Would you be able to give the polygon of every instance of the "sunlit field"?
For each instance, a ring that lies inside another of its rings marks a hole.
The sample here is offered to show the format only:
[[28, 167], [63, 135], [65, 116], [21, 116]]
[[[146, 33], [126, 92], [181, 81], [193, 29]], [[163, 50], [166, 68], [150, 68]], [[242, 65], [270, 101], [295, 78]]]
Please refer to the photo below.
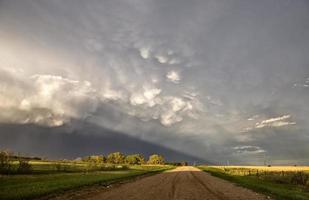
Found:
[[236, 169], [251, 170], [268, 171], [276, 172], [280, 171], [295, 172], [309, 172], [309, 166], [209, 166], [212, 167], [223, 169]]
[[[128, 168], [128, 166], [126, 165], [122, 165], [108, 164], [104, 163], [104, 164], [91, 163], [87, 162], [65, 161], [29, 161], [29, 166], [30, 164], [31, 168], [28, 173], [34, 174], [32, 173], [41, 174], [48, 173], [69, 172], [83, 172], [96, 171], [123, 170]], [[11, 173], [18, 173], [17, 170], [19, 164], [18, 161], [13, 161], [15, 162], [11, 162]], [[23, 173], [23, 174], [27, 173], [27, 171]]]
[[236, 183], [240, 185], [268, 195], [280, 200], [284, 199], [301, 200], [309, 199], [309, 166], [200, 166], [199, 168], [213, 175]]

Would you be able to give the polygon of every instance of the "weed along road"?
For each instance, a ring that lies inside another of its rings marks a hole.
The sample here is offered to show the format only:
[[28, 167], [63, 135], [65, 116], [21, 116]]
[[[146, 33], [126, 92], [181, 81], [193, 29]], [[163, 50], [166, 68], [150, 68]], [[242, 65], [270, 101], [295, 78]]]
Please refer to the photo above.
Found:
[[184, 167], [181, 167], [159, 174], [143, 178], [130, 182], [105, 188], [98, 189], [94, 192], [85, 192], [85, 194], [81, 194], [73, 197], [70, 195], [60, 196], [55, 199], [70, 199], [70, 196], [74, 199], [101, 200], [177, 200], [263, 200], [267, 199], [266, 197], [244, 188], [239, 187], [227, 181], [214, 177], [191, 166]]

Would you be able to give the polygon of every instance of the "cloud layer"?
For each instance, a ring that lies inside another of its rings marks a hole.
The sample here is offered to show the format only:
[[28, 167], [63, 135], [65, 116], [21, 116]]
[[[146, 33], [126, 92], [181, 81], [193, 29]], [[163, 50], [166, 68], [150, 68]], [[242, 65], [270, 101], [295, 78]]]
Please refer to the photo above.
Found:
[[[216, 1], [212, 0], [176, 1], [153, 0], [105, 1], [90, 0], [86, 2], [77, 0], [59, 1], [23, 1], [7, 0], [0, 3], [0, 124], [33, 124], [46, 127], [72, 126], [72, 130], [78, 126], [73, 120], [89, 121], [105, 128], [123, 132], [129, 135], [220, 163], [228, 159], [232, 162], [263, 163], [262, 153], [275, 162], [294, 163], [306, 163], [309, 150], [304, 143], [308, 142], [309, 123], [308, 92], [309, 71], [308, 64], [309, 30], [306, 24], [308, 23], [309, 3], [304, 0], [292, 3], [287, 0], [239, 1]], [[283, 142], [286, 148], [282, 148]]]

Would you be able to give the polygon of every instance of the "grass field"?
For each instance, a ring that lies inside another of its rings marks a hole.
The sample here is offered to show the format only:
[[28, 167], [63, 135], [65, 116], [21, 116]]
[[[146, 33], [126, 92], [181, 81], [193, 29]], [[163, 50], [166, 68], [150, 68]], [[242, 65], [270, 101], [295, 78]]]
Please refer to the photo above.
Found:
[[[88, 171], [86, 164], [81, 163], [75, 164], [65, 163], [67, 168], [73, 170], [65, 173], [63, 172], [58, 172], [54, 170], [54, 162], [38, 162], [36, 161], [31, 163], [34, 173], [27, 175], [4, 175], [0, 176], [0, 199], [14, 200], [21, 199], [31, 199], [49, 194], [56, 194], [68, 190], [85, 186], [97, 184], [101, 184], [103, 185], [122, 180], [149, 173], [157, 173], [172, 168], [171, 166], [127, 166], [125, 169], [120, 166], [113, 167], [114, 171]], [[50, 173], [41, 173], [37, 174], [37, 172], [52, 172]], [[111, 170], [111, 164], [106, 168]]]
[[213, 175], [235, 183], [241, 186], [246, 187], [253, 190], [257, 192], [263, 193], [275, 199], [282, 200], [309, 200], [309, 167], [280, 166], [271, 167], [259, 166], [199, 166], [199, 168]]
[[[127, 168], [127, 166], [125, 165], [105, 164], [107, 163], [99, 164], [86, 162], [60, 161], [45, 161], [41, 160], [43, 161], [29, 161], [28, 163], [30, 164], [31, 168], [28, 173], [31, 174], [46, 174], [64, 172], [81, 172], [100, 171], [107, 171], [122, 170]], [[10, 170], [9, 174], [19, 174], [18, 170], [17, 169], [19, 165], [17, 160], [12, 162], [10, 162]], [[21, 173], [24, 174], [28, 172], [26, 172]]]

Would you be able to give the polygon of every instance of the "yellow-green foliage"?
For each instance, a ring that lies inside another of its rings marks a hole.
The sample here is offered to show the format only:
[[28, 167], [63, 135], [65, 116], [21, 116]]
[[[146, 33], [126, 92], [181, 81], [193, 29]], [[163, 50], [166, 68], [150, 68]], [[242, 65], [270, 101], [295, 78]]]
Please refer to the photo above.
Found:
[[309, 166], [209, 166], [212, 167], [223, 169], [225, 168], [230, 169], [240, 168], [241, 169], [248, 169], [264, 171], [283, 171], [295, 171], [299, 172], [300, 171], [305, 172], [309, 172]]
[[309, 189], [309, 167], [307, 166], [210, 166], [214, 168], [220, 169], [226, 173], [231, 175], [244, 176], [248, 176], [255, 177], [259, 179], [268, 180], [273, 182], [298, 185], [306, 187]]
[[[289, 177], [295, 177], [297, 178], [304, 177], [305, 171], [296, 171], [294, 170], [286, 171], [292, 167], [280, 166], [282, 167], [274, 167], [273, 171], [270, 169], [273, 167], [255, 166], [203, 166], [198, 167], [214, 176], [233, 182], [240, 186], [245, 187], [272, 197], [272, 199], [281, 200], [309, 200], [309, 192], [308, 187], [302, 184], [296, 183], [291, 183]], [[301, 169], [306, 169], [308, 168], [301, 167]], [[302, 176], [299, 176], [299, 173], [302, 173]], [[284, 171], [284, 175], [280, 174]]]
[[150, 164], [164, 164], [165, 162], [165, 160], [163, 156], [156, 154], [152, 154], [154, 155], [149, 156], [149, 159], [147, 163]]

